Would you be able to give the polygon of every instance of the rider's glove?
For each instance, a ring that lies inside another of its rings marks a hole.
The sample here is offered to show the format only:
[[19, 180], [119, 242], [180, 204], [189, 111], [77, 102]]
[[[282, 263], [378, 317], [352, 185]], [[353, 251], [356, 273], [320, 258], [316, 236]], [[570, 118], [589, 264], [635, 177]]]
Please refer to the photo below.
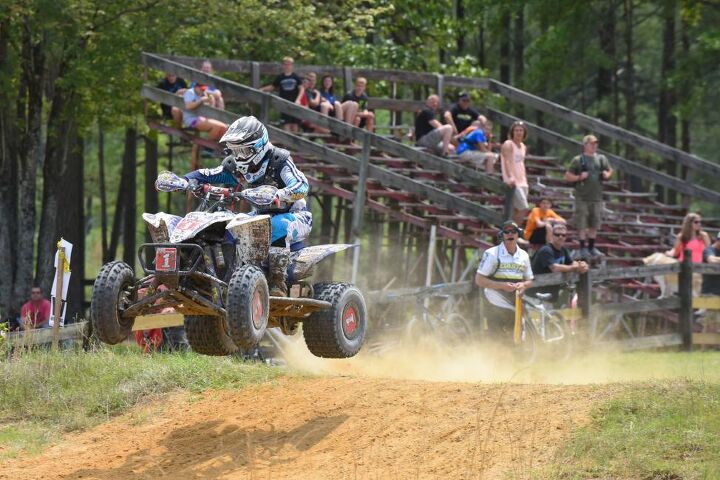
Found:
[[188, 182], [188, 189], [192, 191], [192, 192], [196, 194], [201, 192], [203, 188], [203, 185], [199, 183], [197, 179], [190, 179]]

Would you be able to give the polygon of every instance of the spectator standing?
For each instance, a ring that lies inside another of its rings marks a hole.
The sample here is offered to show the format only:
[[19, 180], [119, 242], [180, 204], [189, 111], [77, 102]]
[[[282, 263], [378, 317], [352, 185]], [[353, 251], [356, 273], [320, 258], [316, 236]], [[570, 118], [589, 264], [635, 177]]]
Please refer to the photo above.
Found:
[[191, 87], [185, 91], [184, 96], [185, 109], [183, 113], [183, 123], [186, 128], [191, 128], [203, 132], [208, 132], [208, 137], [212, 140], [218, 141], [224, 134], [227, 129], [227, 125], [217, 120], [207, 118], [196, 114], [196, 110], [204, 104], [213, 105], [213, 97], [203, 90], [204, 85], [199, 83], [193, 83]]
[[534, 278], [528, 254], [518, 246], [519, 228], [515, 222], [507, 221], [502, 224], [500, 232], [502, 242], [498, 245], [487, 249], [484, 253], [476, 273], [475, 282], [478, 287], [483, 288], [486, 301], [485, 315], [490, 333], [509, 339], [505, 335], [512, 331], [515, 315], [515, 295], [523, 293], [526, 289], [531, 287]]
[[[214, 87], [206, 86], [205, 90], [208, 94], [212, 96], [213, 100], [213, 107], [223, 110], [225, 109], [224, 99], [220, 90]], [[204, 73], [211, 75], [215, 72], [214, 71], [210, 60], [207, 59], [202, 62], [201, 71]]]
[[51, 312], [51, 302], [44, 298], [41, 288], [37, 286], [33, 286], [31, 290], [31, 295], [29, 300], [21, 308], [21, 319], [20, 324], [22, 329], [33, 328], [45, 328], [49, 326], [49, 320]]
[[547, 226], [552, 223], [558, 223], [565, 224], [565, 219], [555, 212], [552, 208], [552, 200], [548, 197], [542, 197], [536, 206], [530, 212], [524, 232], [524, 237], [531, 245], [542, 246], [551, 241], [547, 233], [548, 231]]
[[527, 138], [528, 133], [526, 125], [521, 121], [516, 121], [511, 126], [508, 133], [508, 139], [502, 144], [501, 151], [501, 168], [503, 180], [505, 184], [514, 189], [512, 218], [516, 224], [521, 224], [526, 214], [529, 207], [527, 198], [529, 191], [525, 163], [525, 159], [527, 152], [527, 148], [524, 142]]
[[[172, 73], [166, 71], [166, 76], [157, 84], [157, 88], [182, 96], [188, 88], [187, 82], [183, 79]], [[163, 118], [168, 119], [172, 119], [176, 126], [179, 127], [182, 125], [182, 110], [177, 107], [164, 104], [161, 104]]]
[[427, 98], [425, 106], [417, 113], [415, 120], [415, 138], [417, 145], [424, 147], [438, 155], [447, 156], [452, 149], [450, 142], [452, 135], [452, 125], [442, 125], [436, 118], [440, 104], [439, 96], [435, 95], [431, 95]]
[[705, 249], [711, 245], [710, 236], [702, 228], [702, 220], [700, 215], [696, 213], [688, 213], [683, 220], [680, 233], [676, 237], [675, 243], [672, 249], [665, 253], [668, 255], [677, 258], [680, 263], [684, 260], [684, 254], [686, 249], [690, 249], [692, 254], [692, 263], [702, 263]]
[[604, 204], [602, 195], [603, 183], [611, 178], [613, 171], [606, 157], [597, 153], [598, 141], [594, 135], [590, 134], [583, 137], [583, 153], [573, 158], [565, 174], [565, 179], [574, 184], [575, 194], [574, 221], [579, 233], [580, 252], [578, 257], [585, 259], [596, 258], [602, 255], [595, 247], [597, 232], [601, 225]]
[[486, 172], [491, 174], [494, 170], [494, 165], [498, 155], [490, 151], [490, 146], [487, 135], [489, 130], [492, 128], [491, 124], [484, 116], [480, 115], [477, 120], [472, 123], [470, 128], [474, 128], [473, 130], [459, 137], [459, 142], [456, 151], [461, 159], [470, 161], [477, 166], [483, 165]]
[[[294, 72], [294, 61], [292, 57], [287, 56], [282, 59], [282, 73], [275, 78], [272, 84], [263, 87], [262, 91], [277, 91], [279, 96], [286, 100], [300, 105], [304, 96], [303, 80]], [[297, 133], [299, 129], [299, 120], [289, 115], [283, 113], [281, 116], [282, 125], [283, 129], [290, 132]]]
[[367, 108], [367, 103], [369, 98], [366, 91], [367, 87], [367, 81], [363, 76], [356, 79], [354, 89], [348, 92], [343, 96], [341, 104], [342, 106], [343, 120], [357, 127], [365, 128], [370, 132], [374, 132], [375, 118], [374, 113]]
[[320, 110], [322, 114], [334, 116], [334, 118], [343, 119], [342, 104], [338, 101], [337, 101], [334, 95], [334, 78], [330, 75], [324, 75], [322, 78], [320, 93], [323, 100], [320, 105]]
[[450, 109], [444, 113], [445, 123], [452, 126], [453, 140], [456, 145], [462, 136], [470, 132], [465, 132], [480, 116], [479, 112], [471, 107], [471, 99], [468, 92], [461, 92], [456, 103], [452, 105]]
[[[585, 273], [588, 269], [588, 265], [583, 261], [574, 261], [571, 257], [570, 251], [565, 247], [568, 231], [565, 224], [557, 224], [553, 226], [551, 241], [540, 248], [533, 258], [532, 263], [532, 270], [534, 275], [553, 273], [566, 273], [570, 272]], [[555, 284], [554, 286], [536, 287], [531, 292], [548, 293], [552, 295], [550, 299], [557, 307], [558, 305], [560, 286]]]

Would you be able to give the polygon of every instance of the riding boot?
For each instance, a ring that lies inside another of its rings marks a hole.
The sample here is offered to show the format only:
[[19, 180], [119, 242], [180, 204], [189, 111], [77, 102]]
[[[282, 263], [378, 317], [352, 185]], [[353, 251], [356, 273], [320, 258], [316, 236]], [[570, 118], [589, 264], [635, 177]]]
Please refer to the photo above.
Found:
[[281, 247], [270, 247], [269, 256], [269, 269], [268, 280], [270, 291], [270, 296], [280, 296], [285, 297], [288, 295], [286, 281], [287, 283], [287, 271], [289, 264], [291, 251], [289, 249]]

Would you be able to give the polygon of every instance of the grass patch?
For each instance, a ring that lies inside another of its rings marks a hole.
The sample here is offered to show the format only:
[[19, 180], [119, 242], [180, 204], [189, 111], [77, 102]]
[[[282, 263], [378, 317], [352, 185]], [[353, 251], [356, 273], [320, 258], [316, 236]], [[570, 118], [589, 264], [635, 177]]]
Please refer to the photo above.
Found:
[[235, 358], [202, 356], [193, 353], [142, 355], [136, 347], [102, 348], [93, 353], [35, 351], [0, 363], [0, 456], [11, 456], [22, 450], [33, 452], [61, 433], [83, 429], [97, 424], [161, 394], [174, 391], [187, 391], [197, 393], [210, 389], [234, 389], [266, 381], [279, 375], [279, 370], [262, 364], [247, 363]]
[[609, 479], [622, 478], [645, 479], [720, 479], [720, 384], [691, 380], [669, 380], [649, 385], [630, 386], [625, 391], [596, 410], [591, 425], [578, 431], [559, 453], [553, 466], [533, 473], [533, 478], [570, 479]]

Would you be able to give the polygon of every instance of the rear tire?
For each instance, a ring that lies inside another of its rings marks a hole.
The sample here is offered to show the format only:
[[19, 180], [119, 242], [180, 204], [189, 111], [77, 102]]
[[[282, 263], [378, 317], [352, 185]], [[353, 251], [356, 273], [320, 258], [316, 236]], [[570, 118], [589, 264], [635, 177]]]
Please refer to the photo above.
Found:
[[268, 324], [269, 308], [269, 291], [267, 282], [263, 273], [258, 267], [250, 265], [243, 265], [234, 272], [228, 284], [227, 321], [231, 338], [238, 347], [246, 351], [250, 351], [258, 345], [265, 333]]
[[549, 312], [546, 322], [546, 340], [545, 344], [546, 356], [552, 360], [559, 360], [563, 361], [569, 359], [572, 354], [573, 348], [573, 339], [566, 321], [560, 314], [553, 312]]
[[126, 289], [134, 284], [134, 273], [130, 266], [120, 261], [115, 261], [106, 264], [102, 267], [93, 285], [90, 310], [90, 315], [94, 332], [101, 342], [112, 345], [117, 344], [127, 339], [131, 332], [135, 318], [123, 319], [120, 315], [119, 308], [130, 301], [129, 294]]
[[314, 299], [326, 301], [333, 305], [328, 309], [317, 311], [309, 316], [303, 323], [303, 335], [310, 352], [319, 357], [330, 358], [348, 358], [357, 354], [363, 345], [367, 326], [367, 309], [361, 291], [352, 285], [341, 283], [323, 283], [314, 285]]
[[202, 354], [216, 356], [224, 356], [237, 353], [239, 349], [232, 339], [229, 335], [227, 325], [224, 319], [220, 317], [210, 316], [192, 316], [186, 315], [184, 318], [184, 325], [189, 344], [195, 352]]
[[525, 325], [522, 331], [522, 339], [520, 344], [515, 346], [515, 360], [522, 366], [530, 366], [536, 361], [539, 349], [540, 339], [531, 320], [526, 316], [524, 316]]

